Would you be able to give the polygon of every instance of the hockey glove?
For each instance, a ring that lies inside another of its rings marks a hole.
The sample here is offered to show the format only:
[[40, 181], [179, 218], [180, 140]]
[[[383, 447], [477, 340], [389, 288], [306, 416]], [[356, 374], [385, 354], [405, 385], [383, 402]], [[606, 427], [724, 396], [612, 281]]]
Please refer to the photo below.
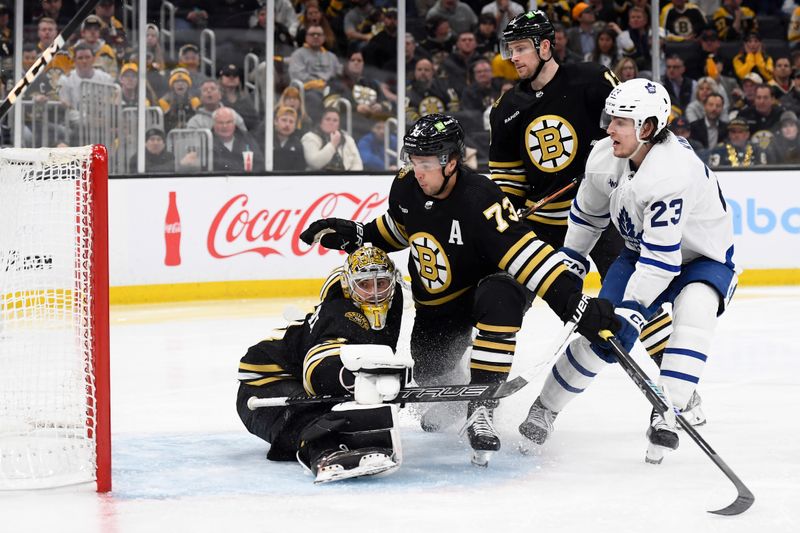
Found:
[[[619, 317], [620, 329], [614, 334], [617, 339], [627, 351], [631, 350], [642, 329], [646, 323], [647, 310], [637, 302], [630, 299], [619, 304], [614, 312]], [[596, 354], [608, 362], [613, 363], [617, 362], [616, 357], [611, 349], [604, 342], [598, 343], [593, 342], [592, 348]]]
[[577, 276], [583, 281], [590, 269], [590, 263], [585, 257], [576, 251], [566, 247], [561, 247], [558, 251], [562, 253], [562, 260], [569, 272]]
[[409, 355], [403, 355], [395, 354], [391, 347], [383, 345], [355, 344], [344, 344], [340, 350], [340, 356], [343, 366], [354, 374], [355, 378], [354, 391], [354, 399], [359, 404], [376, 404], [394, 399], [406, 380], [407, 371], [413, 367], [413, 361]]
[[576, 330], [591, 342], [605, 344], [603, 340], [599, 335], [600, 330], [609, 330], [616, 333], [621, 327], [620, 319], [615, 314], [613, 306], [607, 299], [593, 298], [578, 292], [569, 297], [565, 313], [561, 318], [565, 321], [574, 321], [577, 326]]
[[305, 230], [300, 234], [300, 238], [307, 244], [319, 243], [326, 248], [343, 250], [348, 253], [351, 253], [363, 245], [363, 224], [345, 219], [333, 218], [327, 218], [315, 221]]

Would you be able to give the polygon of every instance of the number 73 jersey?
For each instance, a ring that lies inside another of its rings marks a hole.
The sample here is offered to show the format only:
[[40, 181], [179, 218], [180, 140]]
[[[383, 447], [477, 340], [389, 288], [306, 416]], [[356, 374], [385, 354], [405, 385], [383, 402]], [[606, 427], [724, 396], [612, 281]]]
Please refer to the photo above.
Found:
[[613, 156], [611, 138], [606, 138], [598, 142], [590, 154], [586, 167], [586, 175], [572, 204], [565, 246], [587, 255], [609, 220], [615, 225], [629, 249], [639, 253], [636, 269], [628, 283], [625, 296], [649, 305], [681, 271], [683, 265], [702, 257], [727, 265], [733, 270], [733, 228], [732, 219], [716, 177], [698, 157], [684, 139], [670, 134], [668, 140], [653, 146], [638, 170], [632, 171], [628, 160]]

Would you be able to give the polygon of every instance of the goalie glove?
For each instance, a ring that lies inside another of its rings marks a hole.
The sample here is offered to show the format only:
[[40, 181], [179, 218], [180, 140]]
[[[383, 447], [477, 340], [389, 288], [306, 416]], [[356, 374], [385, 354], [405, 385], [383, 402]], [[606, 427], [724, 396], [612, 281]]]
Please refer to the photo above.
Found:
[[590, 269], [590, 264], [586, 257], [585, 257], [578, 252], [570, 248], [562, 247], [558, 251], [562, 254], [561, 258], [569, 272], [577, 276], [582, 280], [584, 280]]
[[364, 231], [363, 224], [345, 219], [333, 218], [327, 218], [315, 221], [305, 230], [300, 235], [301, 240], [309, 245], [317, 243], [328, 249], [338, 249], [350, 253], [361, 247], [363, 243]]
[[360, 404], [376, 404], [394, 399], [399, 392], [401, 387], [405, 384], [407, 371], [413, 367], [413, 361], [409, 355], [402, 356], [394, 353], [390, 346], [382, 345], [357, 344], [344, 344], [340, 350], [340, 356], [343, 366], [355, 375], [354, 395], [355, 401]]

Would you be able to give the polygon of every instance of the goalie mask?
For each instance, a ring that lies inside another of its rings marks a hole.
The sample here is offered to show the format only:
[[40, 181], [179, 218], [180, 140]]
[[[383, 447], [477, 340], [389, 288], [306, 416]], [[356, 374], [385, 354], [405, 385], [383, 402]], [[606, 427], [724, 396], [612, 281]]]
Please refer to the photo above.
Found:
[[386, 319], [394, 293], [397, 273], [394, 263], [383, 250], [367, 244], [352, 252], [346, 259], [343, 271], [343, 279], [344, 291], [367, 318], [372, 329], [380, 330], [385, 327]]

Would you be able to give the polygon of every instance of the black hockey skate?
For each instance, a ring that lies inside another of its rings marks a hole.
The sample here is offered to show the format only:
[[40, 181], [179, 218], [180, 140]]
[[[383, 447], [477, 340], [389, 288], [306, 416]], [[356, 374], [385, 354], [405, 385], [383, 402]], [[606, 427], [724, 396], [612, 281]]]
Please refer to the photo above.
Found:
[[488, 406], [484, 403], [470, 402], [468, 409], [468, 417], [465, 424], [461, 430], [460, 435], [466, 433], [470, 444], [473, 450], [471, 461], [474, 465], [479, 466], [486, 467], [493, 452], [498, 451], [501, 447], [500, 437], [493, 424], [493, 417], [494, 405]]
[[519, 432], [524, 436], [538, 445], [542, 445], [547, 440], [554, 430], [554, 421], [558, 413], [551, 410], [544, 406], [538, 396], [530, 409], [527, 417], [519, 427]]
[[358, 477], [370, 476], [392, 471], [400, 467], [392, 458], [392, 450], [384, 448], [373, 447], [350, 450], [343, 446], [338, 450], [332, 450], [323, 454], [315, 460], [311, 468], [312, 472], [315, 476], [314, 484], [318, 484]]
[[651, 414], [651, 422], [646, 434], [649, 444], [645, 459], [647, 463], [654, 464], [660, 464], [663, 460], [665, 451], [671, 451], [677, 449], [679, 444], [679, 438], [675, 427], [667, 423], [662, 415], [658, 414], [653, 410]]

